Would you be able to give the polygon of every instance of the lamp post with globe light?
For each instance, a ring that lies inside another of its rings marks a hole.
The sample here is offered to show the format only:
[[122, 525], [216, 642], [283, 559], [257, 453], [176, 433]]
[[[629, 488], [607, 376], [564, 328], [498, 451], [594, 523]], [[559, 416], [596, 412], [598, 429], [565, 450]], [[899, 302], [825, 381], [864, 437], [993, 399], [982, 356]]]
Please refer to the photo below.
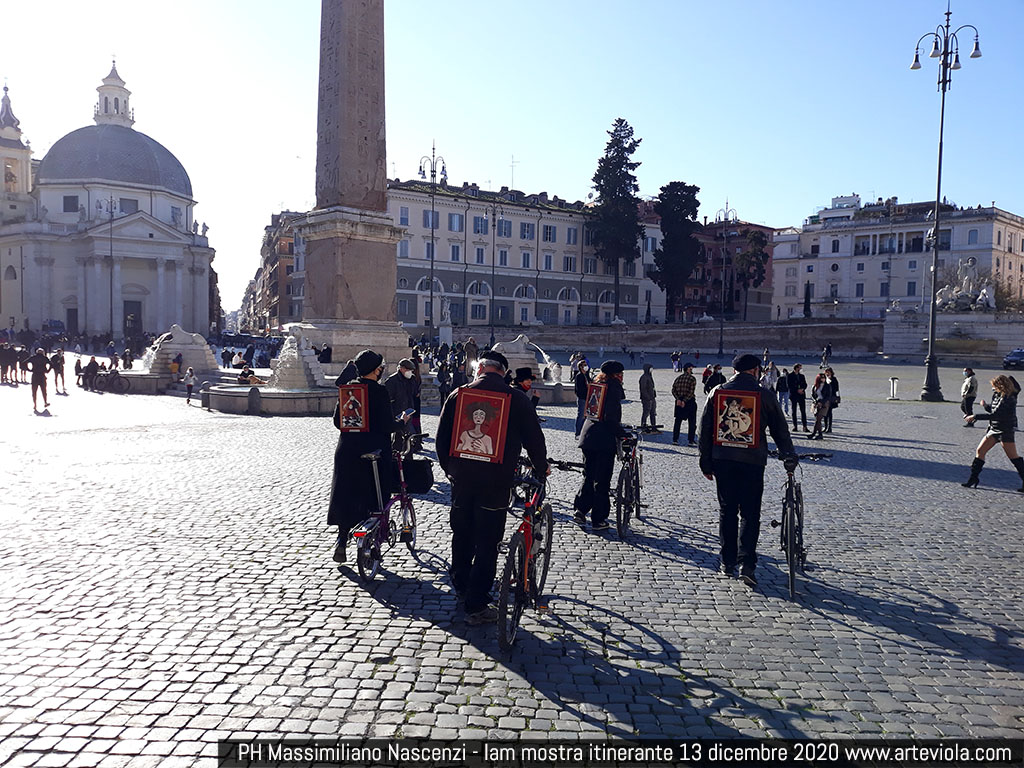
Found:
[[728, 234], [729, 226], [738, 222], [737, 212], [729, 207], [727, 198], [725, 207], [716, 213], [715, 222], [723, 225], [722, 272], [721, 278], [722, 282], [720, 316], [720, 330], [718, 356], [722, 356], [724, 352], [724, 321], [726, 286], [726, 260], [728, 256]]
[[441, 181], [447, 183], [447, 172], [444, 157], [436, 155], [436, 146], [433, 142], [431, 155], [421, 158], [419, 169], [419, 175], [421, 179], [426, 179], [427, 170], [429, 167], [430, 181], [430, 195], [431, 207], [429, 224], [431, 245], [430, 252], [429, 279], [430, 283], [429, 292], [429, 310], [427, 317], [430, 341], [432, 344], [434, 337], [434, 264], [436, 256], [436, 224], [435, 197], [437, 173], [439, 165]]
[[921, 69], [919, 54], [921, 42], [931, 36], [933, 44], [929, 57], [939, 59], [938, 89], [941, 95], [936, 194], [933, 222], [933, 228], [929, 234], [932, 249], [931, 284], [929, 312], [928, 350], [926, 360], [926, 377], [919, 399], [927, 401], [943, 401], [938, 372], [938, 361], [935, 354], [937, 277], [940, 245], [941, 181], [942, 171], [944, 116], [946, 93], [950, 85], [951, 71], [961, 69], [957, 34], [966, 28], [975, 32], [974, 46], [969, 58], [981, 58], [978, 29], [970, 24], [963, 25], [950, 32], [950, 22], [951, 12], [947, 3], [946, 20], [933, 31], [923, 35], [918, 39], [911, 70]]

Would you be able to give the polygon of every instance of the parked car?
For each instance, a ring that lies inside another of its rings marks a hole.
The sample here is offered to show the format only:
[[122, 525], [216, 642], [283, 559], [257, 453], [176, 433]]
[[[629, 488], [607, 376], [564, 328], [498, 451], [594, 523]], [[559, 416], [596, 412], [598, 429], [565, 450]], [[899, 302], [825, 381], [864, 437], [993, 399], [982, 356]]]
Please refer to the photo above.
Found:
[[1006, 370], [1013, 368], [1024, 368], [1024, 348], [1016, 348], [1004, 357], [1003, 362], [1003, 369]]

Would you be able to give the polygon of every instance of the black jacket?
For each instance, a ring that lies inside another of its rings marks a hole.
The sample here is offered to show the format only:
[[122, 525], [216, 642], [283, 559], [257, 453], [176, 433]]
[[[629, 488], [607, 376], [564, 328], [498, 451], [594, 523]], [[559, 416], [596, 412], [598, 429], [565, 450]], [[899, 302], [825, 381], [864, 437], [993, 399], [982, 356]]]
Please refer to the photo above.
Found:
[[[357, 524], [377, 508], [376, 490], [371, 463], [360, 458], [363, 454], [379, 449], [381, 453], [378, 468], [384, 503], [390, 498], [391, 456], [392, 433], [402, 424], [392, 416], [391, 401], [385, 388], [375, 381], [361, 378], [356, 380], [367, 385], [368, 432], [362, 433], [341, 433], [335, 453], [333, 478], [329, 505], [328, 524], [350, 526]], [[339, 426], [336, 412], [335, 426]]]
[[578, 446], [586, 451], [614, 453], [616, 449], [616, 440], [626, 434], [621, 424], [621, 403], [625, 396], [622, 384], [615, 378], [608, 378], [605, 382], [607, 386], [601, 421], [585, 420], [578, 441]]
[[704, 392], [706, 394], [715, 387], [726, 382], [726, 376], [719, 371], [718, 372], [714, 372], [704, 381]]
[[746, 373], [739, 373], [717, 389], [736, 390], [758, 393], [760, 397], [760, 433], [757, 449], [713, 445], [716, 426], [714, 422], [714, 392], [706, 401], [701, 416], [698, 440], [701, 473], [713, 474], [715, 464], [722, 461], [732, 461], [763, 466], [767, 464], [768, 450], [765, 431], [769, 430], [778, 449], [780, 459], [795, 455], [793, 443], [788, 429], [786, 417], [775, 394], [760, 387], [755, 377]]
[[575, 375], [573, 380], [574, 384], [574, 392], [577, 399], [582, 400], [586, 398], [588, 386], [590, 382], [590, 378], [588, 374], [582, 371], [578, 371]]
[[457, 390], [450, 395], [442, 407], [435, 444], [438, 460], [445, 473], [456, 483], [464, 482], [511, 489], [519, 457], [524, 447], [533, 466], [546, 469], [547, 459], [545, 439], [533, 406], [526, 394], [505, 384], [502, 376], [493, 372], [489, 372], [464, 387], [486, 391], [510, 394], [510, 410], [501, 465], [450, 456], [450, 450], [456, 415]]
[[989, 430], [993, 432], [1013, 432], [1016, 426], [1017, 395], [1004, 395], [1000, 393], [993, 393], [992, 404], [985, 404], [985, 413], [979, 413], [975, 415], [975, 419], [981, 421], [989, 421]]
[[[802, 373], [792, 372], [788, 374], [787, 383], [791, 397], [806, 396], [807, 384], [806, 379]], [[805, 390], [802, 395], [798, 393], [798, 390]]]
[[408, 379], [399, 371], [390, 376], [385, 380], [384, 385], [391, 400], [392, 415], [397, 416], [407, 409], [415, 409], [415, 399], [420, 386], [414, 377]]
[[812, 396], [815, 401], [822, 401], [830, 403], [835, 396], [833, 385], [826, 380], [823, 380], [812, 393]]

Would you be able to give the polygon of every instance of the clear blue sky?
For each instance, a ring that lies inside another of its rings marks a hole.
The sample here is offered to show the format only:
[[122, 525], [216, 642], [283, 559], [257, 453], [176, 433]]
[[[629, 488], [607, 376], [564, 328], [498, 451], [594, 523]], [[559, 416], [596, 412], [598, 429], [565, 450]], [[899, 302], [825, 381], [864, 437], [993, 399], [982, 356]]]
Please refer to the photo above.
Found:
[[[857, 192], [864, 198], [897, 196], [904, 201], [934, 199], [939, 104], [935, 63], [924, 50], [921, 71], [909, 70], [916, 39], [943, 22], [946, 0], [776, 1], [608, 0], [519, 0], [513, 4], [462, 0], [385, 0], [389, 177], [411, 178], [435, 139], [454, 184], [509, 185], [514, 154], [516, 188], [583, 200], [614, 118], [625, 117], [643, 141], [637, 154], [641, 194], [652, 197], [668, 181], [681, 180], [701, 186], [702, 213], [712, 217], [727, 199], [741, 218], [777, 227], [796, 225], [835, 195]], [[235, 309], [257, 265], [263, 228], [280, 208], [303, 210], [313, 203], [320, 3], [227, 0], [132, 5], [130, 12], [66, 0], [5, 6], [5, 40], [0, 60], [21, 125], [39, 157], [62, 135], [91, 122], [95, 90], [116, 52], [119, 71], [133, 93], [138, 129], [169, 147], [189, 170], [197, 200], [196, 218], [209, 223], [225, 310]], [[947, 97], [943, 193], [960, 205], [991, 204], [1024, 215], [1020, 137], [1024, 114], [1024, 64], [1019, 41], [1024, 24], [1024, 0], [953, 1], [953, 22], [980, 28], [983, 58], [968, 59], [974, 33], [961, 34], [963, 64]]]

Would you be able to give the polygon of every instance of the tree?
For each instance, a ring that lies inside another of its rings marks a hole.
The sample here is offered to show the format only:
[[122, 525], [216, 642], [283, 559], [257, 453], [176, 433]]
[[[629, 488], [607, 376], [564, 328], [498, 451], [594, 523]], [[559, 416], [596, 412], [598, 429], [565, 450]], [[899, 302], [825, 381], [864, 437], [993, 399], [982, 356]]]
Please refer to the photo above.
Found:
[[742, 286], [744, 290], [744, 299], [743, 318], [746, 322], [749, 291], [751, 287], [756, 288], [763, 284], [766, 278], [766, 265], [770, 255], [765, 250], [768, 243], [768, 236], [761, 230], [744, 229], [742, 235], [746, 238], [747, 249], [736, 256], [734, 264], [735, 278]]
[[659, 197], [653, 208], [660, 217], [660, 224], [663, 237], [661, 247], [654, 251], [655, 271], [651, 279], [666, 292], [668, 316], [674, 317], [676, 300], [684, 295], [686, 284], [701, 256], [701, 246], [693, 235], [702, 228], [697, 219], [699, 204], [697, 197], [700, 187], [676, 181], [661, 187]]
[[633, 129], [624, 119], [618, 118], [613, 124], [603, 156], [599, 159], [597, 169], [592, 179], [597, 198], [589, 225], [597, 258], [614, 267], [614, 312], [618, 317], [620, 297], [619, 282], [621, 260], [632, 261], [640, 256], [640, 244], [645, 231], [639, 217], [638, 185], [634, 173], [641, 163], [630, 160], [642, 140], [633, 138]]

